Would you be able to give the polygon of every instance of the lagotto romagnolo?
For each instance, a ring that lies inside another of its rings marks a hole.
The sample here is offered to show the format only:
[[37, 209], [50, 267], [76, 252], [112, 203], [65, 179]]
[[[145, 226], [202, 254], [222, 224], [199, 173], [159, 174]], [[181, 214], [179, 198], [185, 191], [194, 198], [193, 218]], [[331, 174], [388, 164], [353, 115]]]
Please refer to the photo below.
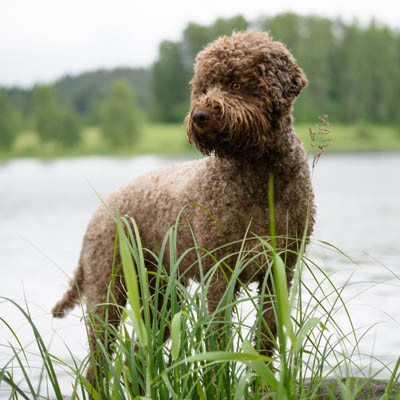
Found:
[[[181, 209], [189, 203], [197, 203], [207, 208], [220, 224], [224, 236], [205, 211], [193, 205], [185, 208], [178, 236], [178, 254], [194, 245], [191, 227], [195, 235], [199, 248], [215, 249], [227, 242], [243, 239], [248, 229], [249, 237], [269, 235], [268, 180], [271, 173], [274, 178], [274, 209], [277, 236], [287, 237], [277, 245], [286, 248], [285, 259], [289, 286], [292, 279], [296, 258], [295, 254], [305, 230], [308, 236], [312, 232], [315, 211], [306, 152], [293, 127], [293, 102], [308, 82], [304, 73], [294, 58], [283, 44], [272, 39], [267, 33], [238, 32], [229, 37], [222, 37], [211, 43], [197, 55], [194, 68], [190, 110], [186, 120], [188, 139], [206, 157], [149, 173], [120, 188], [106, 199], [109, 209], [134, 218], [139, 228], [143, 246], [156, 252], [169, 228], [173, 225]], [[78, 303], [81, 295], [86, 301], [88, 311], [101, 313], [112, 276], [113, 255], [116, 229], [115, 221], [106, 208], [101, 204], [90, 221], [85, 235], [78, 265], [70, 288], [52, 310], [54, 317], [62, 317]], [[209, 312], [214, 311], [226, 288], [226, 280], [218, 270], [207, 293]], [[266, 274], [266, 263], [258, 262], [249, 265], [241, 274], [240, 281], [262, 283]], [[183, 274], [186, 269], [196, 261], [197, 254], [193, 250], [185, 256], [179, 271], [184, 284], [199, 278], [197, 269], [193, 268]], [[114, 279], [113, 297], [120, 307], [126, 304], [123, 279]], [[264, 301], [263, 315], [272, 333], [276, 334], [274, 314], [268, 301]], [[273, 349], [271, 340], [263, 325], [262, 353], [269, 355]], [[109, 322], [118, 327], [121, 313], [117, 307], [109, 305]], [[212, 258], [208, 257], [203, 260], [203, 273], [214, 265]], [[96, 345], [92, 326], [90, 336], [91, 346]], [[88, 378], [93, 379], [92, 364], [88, 370]], [[148, 262], [147, 270], [154, 270], [155, 264]], [[232, 246], [225, 250], [231, 255], [236, 249]], [[215, 254], [221, 259], [225, 253], [221, 250]], [[252, 247], [251, 239], [246, 246]], [[169, 268], [167, 258], [164, 265]], [[253, 247], [258, 243], [254, 238]]]

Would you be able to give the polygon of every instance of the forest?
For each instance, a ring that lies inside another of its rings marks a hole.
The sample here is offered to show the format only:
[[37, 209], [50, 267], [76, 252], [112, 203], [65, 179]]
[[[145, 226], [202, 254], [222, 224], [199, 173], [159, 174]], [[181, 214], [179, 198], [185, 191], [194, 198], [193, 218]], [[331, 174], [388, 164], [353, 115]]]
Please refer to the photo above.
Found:
[[88, 127], [99, 127], [98, 135], [102, 137], [107, 145], [115, 148], [134, 144], [147, 124], [182, 123], [189, 107], [190, 84], [195, 56], [206, 44], [219, 36], [246, 29], [268, 31], [274, 38], [286, 44], [306, 73], [310, 83], [295, 104], [296, 122], [302, 124], [313, 123], [318, 120], [318, 116], [327, 114], [331, 123], [362, 126], [374, 124], [396, 127], [400, 122], [400, 32], [372, 20], [368, 25], [362, 25], [356, 21], [349, 23], [340, 20], [286, 13], [270, 17], [261, 17], [255, 21], [248, 21], [242, 16], [218, 19], [208, 26], [188, 22], [179, 41], [162, 41], [159, 46], [158, 57], [151, 66], [140, 68], [121, 67], [111, 70], [88, 71], [75, 76], [64, 76], [55, 82], [28, 88], [9, 87], [0, 89], [0, 147], [3, 152], [12, 149], [19, 136], [29, 133], [34, 143], [57, 143], [65, 147], [78, 146], [82, 138], [82, 132]]

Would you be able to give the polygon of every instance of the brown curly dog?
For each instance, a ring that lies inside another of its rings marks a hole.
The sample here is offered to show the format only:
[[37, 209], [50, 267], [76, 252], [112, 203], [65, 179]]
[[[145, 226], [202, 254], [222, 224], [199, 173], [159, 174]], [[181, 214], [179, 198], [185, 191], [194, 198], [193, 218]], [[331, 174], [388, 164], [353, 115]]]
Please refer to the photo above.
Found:
[[[269, 235], [268, 182], [270, 174], [274, 176], [274, 209], [277, 235], [301, 239], [306, 228], [309, 236], [312, 231], [315, 211], [306, 152], [293, 127], [292, 107], [295, 99], [308, 82], [302, 70], [298, 67], [294, 58], [282, 43], [275, 41], [266, 33], [239, 32], [216, 40], [199, 53], [196, 59], [192, 84], [191, 106], [187, 121], [188, 138], [206, 157], [147, 174], [124, 186], [109, 196], [106, 203], [111, 210], [118, 209], [120, 215], [131, 215], [138, 225], [144, 247], [156, 252], [170, 226], [174, 224], [181, 209], [190, 202], [203, 205], [215, 216], [223, 230], [224, 236], [201, 208], [192, 206], [186, 208], [182, 217], [185, 222], [179, 230], [178, 254], [193, 246], [193, 236], [188, 224], [193, 229], [199, 248], [211, 250], [224, 244], [242, 239], [247, 231], [265, 237]], [[105, 206], [101, 205], [92, 217], [83, 240], [83, 245], [77, 269], [70, 288], [52, 310], [54, 317], [62, 317], [79, 302], [80, 296], [86, 298], [88, 310], [101, 314], [112, 277], [113, 254], [116, 228], [115, 221]], [[112, 289], [115, 306], [108, 305], [109, 322], [118, 327], [120, 320], [120, 308], [127, 303], [123, 280], [116, 279]], [[207, 295], [210, 314], [216, 309], [228, 283], [220, 271], [216, 271]], [[186, 286], [189, 279], [198, 280], [199, 271], [188, 267], [197, 260], [193, 250], [187, 254], [180, 266], [180, 274]], [[241, 281], [262, 283], [266, 275], [266, 267], [260, 269], [259, 263], [252, 263], [240, 274]], [[298, 239], [282, 245], [288, 250], [285, 257], [289, 287], [297, 257], [290, 251], [298, 249]], [[263, 315], [273, 335], [277, 334], [271, 302], [263, 301]], [[261, 351], [269, 355], [273, 348], [267, 330], [263, 327]], [[204, 274], [215, 264], [209, 256], [203, 261]], [[95, 347], [95, 332], [91, 326], [90, 336], [91, 346]], [[147, 268], [154, 271], [154, 265], [148, 261]], [[91, 365], [88, 372], [89, 379], [93, 378]], [[218, 257], [225, 256], [220, 250]]]

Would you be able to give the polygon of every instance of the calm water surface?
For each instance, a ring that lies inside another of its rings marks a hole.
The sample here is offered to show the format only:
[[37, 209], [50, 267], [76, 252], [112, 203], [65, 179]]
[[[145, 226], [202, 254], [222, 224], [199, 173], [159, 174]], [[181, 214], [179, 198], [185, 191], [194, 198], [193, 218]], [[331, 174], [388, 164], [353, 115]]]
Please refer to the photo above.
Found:
[[[80, 311], [76, 310], [65, 320], [53, 320], [50, 315], [50, 309], [67, 287], [67, 277], [71, 276], [77, 261], [84, 232], [89, 219], [99, 202], [99, 197], [103, 197], [122, 184], [149, 170], [173, 164], [176, 160], [146, 156], [130, 159], [92, 158], [53, 161], [19, 160], [0, 164], [0, 296], [8, 297], [22, 304], [26, 303], [41, 333], [50, 345], [52, 352], [61, 358], [70, 360], [68, 349], [80, 360], [86, 355], [87, 345]], [[377, 356], [385, 362], [393, 362], [400, 354], [400, 154], [364, 154], [360, 155], [326, 155], [321, 158], [313, 174], [318, 212], [313, 244], [309, 250], [310, 257], [316, 259], [338, 287], [350, 280], [342, 295], [352, 314], [353, 323], [362, 331], [372, 326], [359, 346], [361, 353]], [[0, 302], [0, 316], [9, 323], [28, 350], [31, 364], [38, 367], [40, 363], [29, 327], [20, 313], [9, 302]], [[16, 343], [7, 327], [0, 322], [0, 367], [10, 359], [11, 351], [7, 342]], [[321, 248], [317, 240], [329, 241], [352, 257], [353, 263], [337, 253]], [[343, 311], [339, 308], [335, 317], [347, 328]], [[64, 384], [70, 388], [71, 380], [66, 376]], [[306, 274], [304, 278], [312, 286], [312, 279]]]

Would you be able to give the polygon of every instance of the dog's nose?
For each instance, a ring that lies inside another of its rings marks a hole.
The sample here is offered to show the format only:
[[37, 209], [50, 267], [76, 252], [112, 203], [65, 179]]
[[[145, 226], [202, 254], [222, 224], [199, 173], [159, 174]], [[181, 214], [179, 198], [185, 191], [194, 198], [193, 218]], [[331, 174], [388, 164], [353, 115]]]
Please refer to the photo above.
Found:
[[206, 110], [199, 110], [194, 113], [192, 117], [194, 123], [200, 126], [205, 125], [209, 120], [211, 116], [210, 112]]

